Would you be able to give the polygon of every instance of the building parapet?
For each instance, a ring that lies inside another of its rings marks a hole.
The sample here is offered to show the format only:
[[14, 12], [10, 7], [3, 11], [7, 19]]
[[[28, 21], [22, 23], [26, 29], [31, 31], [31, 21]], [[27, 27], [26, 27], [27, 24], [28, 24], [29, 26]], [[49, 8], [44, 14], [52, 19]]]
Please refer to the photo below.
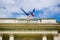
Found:
[[50, 18], [46, 19], [12, 19], [14, 18], [10, 19], [12, 18], [5, 19], [7, 18], [2, 19], [4, 18], [0, 18], [0, 23], [49, 23], [54, 24], [52, 23], [57, 23], [56, 20], [57, 19], [48, 19]]

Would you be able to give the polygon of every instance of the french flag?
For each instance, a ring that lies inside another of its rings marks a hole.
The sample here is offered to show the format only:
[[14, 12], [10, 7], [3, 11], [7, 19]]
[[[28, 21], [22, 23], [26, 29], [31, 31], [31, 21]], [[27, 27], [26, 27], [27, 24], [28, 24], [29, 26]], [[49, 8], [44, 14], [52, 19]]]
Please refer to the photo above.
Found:
[[35, 16], [34, 15], [32, 12], [31, 15], [28, 16], [29, 19], [31, 19]]
[[31, 14], [34, 18], [34, 13], [32, 13]]

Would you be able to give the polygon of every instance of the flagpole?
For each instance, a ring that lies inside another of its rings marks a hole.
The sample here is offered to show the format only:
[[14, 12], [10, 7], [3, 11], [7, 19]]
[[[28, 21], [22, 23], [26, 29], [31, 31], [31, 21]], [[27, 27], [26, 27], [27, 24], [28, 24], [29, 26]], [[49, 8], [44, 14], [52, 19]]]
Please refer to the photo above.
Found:
[[30, 15], [28, 16], [27, 17], [27, 21], [29, 24], [30, 19], [32, 19], [32, 16]]
[[27, 23], [29, 23], [29, 17], [27, 15]]

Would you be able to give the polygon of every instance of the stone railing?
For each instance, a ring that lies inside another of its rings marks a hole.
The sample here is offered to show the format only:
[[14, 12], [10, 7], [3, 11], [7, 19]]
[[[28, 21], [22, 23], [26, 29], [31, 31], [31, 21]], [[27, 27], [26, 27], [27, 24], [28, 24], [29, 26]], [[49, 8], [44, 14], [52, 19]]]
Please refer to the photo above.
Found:
[[55, 23], [56, 23], [56, 20], [54, 19], [0, 19], [0, 23], [52, 23], [50, 24]]

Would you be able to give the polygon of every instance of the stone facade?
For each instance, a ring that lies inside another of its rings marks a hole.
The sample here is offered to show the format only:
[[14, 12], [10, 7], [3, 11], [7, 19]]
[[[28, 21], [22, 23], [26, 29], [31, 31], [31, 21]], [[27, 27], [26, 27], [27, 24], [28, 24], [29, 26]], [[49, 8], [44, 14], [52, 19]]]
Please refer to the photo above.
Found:
[[0, 40], [60, 40], [60, 23], [56, 22], [56, 20], [54, 19], [20, 19], [6, 18], [0, 18]]

